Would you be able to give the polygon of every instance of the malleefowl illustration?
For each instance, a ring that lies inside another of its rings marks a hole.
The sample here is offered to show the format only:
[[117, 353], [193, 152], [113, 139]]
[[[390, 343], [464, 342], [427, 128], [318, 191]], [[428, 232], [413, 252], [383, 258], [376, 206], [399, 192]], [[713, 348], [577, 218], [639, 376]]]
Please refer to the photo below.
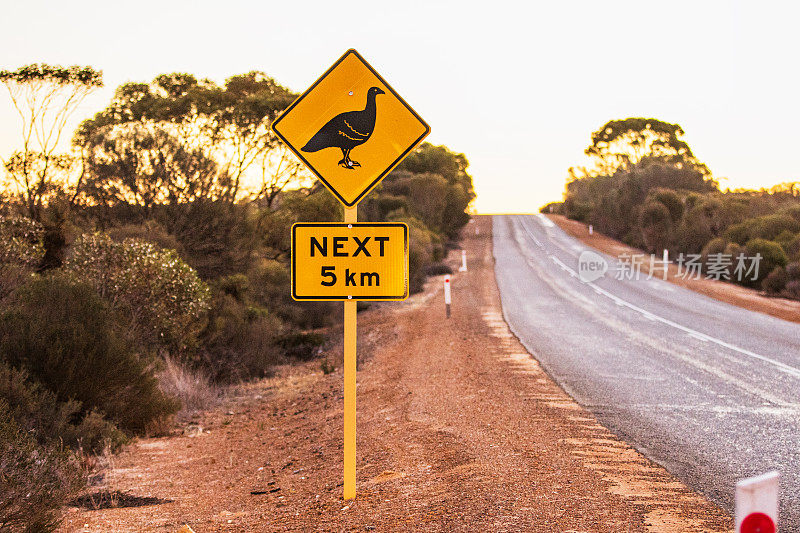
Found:
[[372, 134], [375, 126], [376, 116], [376, 96], [385, 92], [377, 87], [371, 87], [367, 94], [366, 107], [362, 110], [350, 111], [339, 114], [331, 119], [300, 149], [304, 152], [315, 152], [325, 148], [336, 147], [342, 149], [343, 157], [338, 165], [348, 169], [353, 169], [362, 165], [350, 158], [350, 153], [352, 149], [366, 142]]

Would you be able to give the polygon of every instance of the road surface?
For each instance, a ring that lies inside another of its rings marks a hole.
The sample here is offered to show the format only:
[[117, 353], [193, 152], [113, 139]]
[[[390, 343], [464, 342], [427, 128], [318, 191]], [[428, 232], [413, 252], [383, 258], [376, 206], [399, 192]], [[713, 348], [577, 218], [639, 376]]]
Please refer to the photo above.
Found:
[[595, 282], [583, 282], [578, 274], [578, 256], [588, 248], [542, 216], [512, 215], [493, 217], [495, 269], [505, 318], [514, 333], [562, 387], [605, 425], [681, 479], [733, 513], [733, 491], [736, 480], [775, 469], [781, 472], [781, 531], [800, 531], [800, 325], [723, 303], [658, 279], [615, 279], [616, 258], [605, 256], [611, 270]]

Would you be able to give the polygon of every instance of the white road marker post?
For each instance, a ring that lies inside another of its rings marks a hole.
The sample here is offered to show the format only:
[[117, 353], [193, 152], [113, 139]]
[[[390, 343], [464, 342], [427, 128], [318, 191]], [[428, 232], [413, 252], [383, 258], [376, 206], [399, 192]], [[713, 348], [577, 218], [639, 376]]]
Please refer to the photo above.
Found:
[[459, 272], [467, 272], [466, 250], [461, 250], [462, 262], [460, 269], [459, 267]]
[[590, 236], [593, 235], [593, 225], [590, 224], [588, 228], [588, 231]]
[[780, 474], [776, 470], [762, 475], [741, 480], [736, 484], [735, 503], [735, 533], [774, 533], [778, 530], [779, 488], [779, 482]]
[[445, 275], [444, 280], [444, 295], [446, 310], [446, 318], [450, 319], [451, 313], [451, 289], [450, 282], [451, 280], [450, 275]]

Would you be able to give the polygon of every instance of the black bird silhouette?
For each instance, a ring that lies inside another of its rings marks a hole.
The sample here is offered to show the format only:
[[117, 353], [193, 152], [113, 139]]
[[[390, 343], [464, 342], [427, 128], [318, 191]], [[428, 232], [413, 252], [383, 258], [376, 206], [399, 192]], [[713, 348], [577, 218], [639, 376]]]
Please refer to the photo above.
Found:
[[343, 167], [349, 169], [362, 166], [350, 158], [350, 151], [368, 140], [372, 134], [375, 126], [376, 114], [376, 95], [386, 93], [378, 87], [371, 87], [368, 92], [365, 108], [360, 110], [345, 112], [338, 115], [329, 120], [300, 150], [307, 152], [315, 152], [325, 148], [336, 147], [342, 149], [343, 157], [338, 164]]

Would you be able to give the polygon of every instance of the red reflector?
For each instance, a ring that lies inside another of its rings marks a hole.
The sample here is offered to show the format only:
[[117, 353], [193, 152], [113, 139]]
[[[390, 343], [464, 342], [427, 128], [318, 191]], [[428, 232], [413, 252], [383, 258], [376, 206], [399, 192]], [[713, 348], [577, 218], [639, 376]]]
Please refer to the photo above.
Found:
[[776, 533], [775, 525], [770, 517], [763, 513], [755, 512], [757, 513], [752, 513], [745, 517], [740, 526], [740, 533]]

